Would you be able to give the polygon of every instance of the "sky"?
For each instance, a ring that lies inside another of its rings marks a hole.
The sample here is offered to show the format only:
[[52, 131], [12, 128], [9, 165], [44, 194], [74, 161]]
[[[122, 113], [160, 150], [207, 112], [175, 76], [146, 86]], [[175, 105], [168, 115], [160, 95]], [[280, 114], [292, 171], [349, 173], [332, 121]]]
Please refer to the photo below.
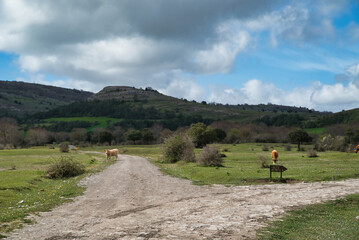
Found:
[[118, 0], [30, 0], [0, 0], [0, 80], [29, 82], [97, 92], [106, 86], [118, 86], [151, 87], [167, 95], [191, 100], [233, 104], [253, 104], [268, 103], [302, 107], [323, 111], [337, 112], [359, 107], [359, 0], [249, 0]]

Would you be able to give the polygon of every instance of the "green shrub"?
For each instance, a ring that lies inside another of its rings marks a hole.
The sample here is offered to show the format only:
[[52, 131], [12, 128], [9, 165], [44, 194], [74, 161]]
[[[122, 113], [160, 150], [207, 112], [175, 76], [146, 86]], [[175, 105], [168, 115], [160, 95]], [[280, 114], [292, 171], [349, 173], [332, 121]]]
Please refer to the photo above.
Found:
[[264, 145], [263, 144], [262, 151], [269, 151], [269, 150], [268, 146]]
[[259, 162], [260, 168], [269, 168], [270, 164], [269, 163], [269, 159], [262, 155], [259, 155], [258, 158], [259, 158]]
[[67, 178], [77, 176], [84, 173], [84, 171], [85, 173], [84, 166], [79, 163], [75, 161], [70, 157], [66, 157], [62, 156], [57, 160], [47, 169], [46, 173], [48, 178], [54, 179]]
[[205, 146], [202, 151], [198, 157], [197, 162], [198, 165], [206, 166], [211, 167], [218, 167], [222, 166], [222, 162], [223, 162], [222, 158], [217, 147], [209, 146]]
[[291, 145], [287, 144], [289, 145], [285, 145], [284, 148], [285, 151], [291, 151], [292, 149]]
[[186, 162], [191, 162], [195, 160], [194, 150], [194, 146], [192, 142], [188, 136], [184, 135], [174, 135], [165, 140], [165, 142], [162, 149], [164, 160], [165, 163], [174, 163], [178, 161], [183, 160]]
[[318, 157], [317, 152], [315, 150], [311, 149], [307, 151], [307, 156], [311, 158]]
[[60, 152], [69, 152], [69, 149], [68, 144], [70, 143], [66, 142], [64, 142], [60, 144]]

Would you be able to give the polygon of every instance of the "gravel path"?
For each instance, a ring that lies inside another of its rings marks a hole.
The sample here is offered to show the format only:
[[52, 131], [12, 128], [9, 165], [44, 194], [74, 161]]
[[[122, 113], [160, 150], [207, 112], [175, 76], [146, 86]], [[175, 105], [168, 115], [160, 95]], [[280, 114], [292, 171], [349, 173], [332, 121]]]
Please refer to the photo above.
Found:
[[116, 163], [100, 173], [87, 178], [81, 183], [88, 187], [83, 196], [76, 197], [74, 202], [65, 204], [49, 212], [41, 213], [40, 217], [36, 217], [37, 224], [26, 226], [22, 229], [14, 231], [8, 239], [42, 239], [51, 240], [74, 239], [101, 239], [105, 240], [126, 239], [249, 239], [255, 237], [256, 230], [264, 225], [264, 220], [272, 219], [281, 215], [286, 211], [295, 207], [339, 198], [350, 194], [359, 193], [359, 179], [336, 182], [285, 184], [250, 186], [224, 187], [220, 185], [206, 186], [194, 186], [188, 181], [163, 175], [159, 170], [144, 158], [122, 155]]

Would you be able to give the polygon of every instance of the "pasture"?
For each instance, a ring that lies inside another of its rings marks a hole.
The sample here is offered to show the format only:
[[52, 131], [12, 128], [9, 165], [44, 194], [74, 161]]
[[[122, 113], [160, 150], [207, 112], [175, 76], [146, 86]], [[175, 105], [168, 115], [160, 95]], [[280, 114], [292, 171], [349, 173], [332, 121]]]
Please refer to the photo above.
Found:
[[70, 157], [84, 165], [87, 172], [96, 172], [101, 170], [111, 162], [104, 161], [105, 157], [97, 154], [85, 154], [73, 152], [67, 153], [61, 153], [58, 148], [54, 149], [49, 149], [46, 147], [35, 147], [28, 149], [6, 150], [0, 150], [0, 233], [5, 233], [21, 226], [25, 222], [29, 222], [25, 218], [28, 214], [43, 211], [47, 211], [55, 206], [67, 201], [71, 198], [82, 193], [83, 188], [77, 186], [77, 183], [83, 176], [72, 178], [55, 180], [46, 178], [44, 172], [48, 167], [51, 164], [61, 156], [66, 156]]
[[[283, 173], [284, 182], [291, 183], [336, 180], [340, 180], [359, 177], [359, 154], [329, 151], [325, 152], [318, 152], [318, 158], [309, 158], [306, 151], [297, 152], [294, 144], [291, 151], [285, 151], [284, 144], [265, 144], [269, 151], [264, 151], [264, 144], [247, 143], [249, 144], [225, 145], [217, 145], [221, 152], [226, 155], [224, 159], [223, 167], [204, 167], [191, 163], [178, 162], [173, 164], [162, 163], [160, 145], [148, 146], [135, 145], [131, 146], [113, 146], [109, 148], [118, 148], [120, 154], [141, 156], [147, 158], [167, 174], [189, 180], [198, 185], [212, 184], [237, 185], [260, 184], [270, 184], [279, 183], [279, 173], [273, 173], [273, 181], [269, 181], [269, 168], [261, 168], [259, 156], [263, 156], [271, 165], [271, 150], [276, 149], [279, 153], [278, 163], [289, 169]], [[43, 211], [47, 211], [59, 204], [68, 201], [73, 197], [82, 193], [83, 189], [76, 184], [84, 175], [73, 178], [54, 180], [45, 178], [44, 170], [56, 159], [63, 155], [69, 156], [85, 165], [87, 172], [93, 172], [100, 171], [113, 162], [105, 161], [104, 149], [109, 147], [96, 146], [86, 148], [82, 150], [103, 152], [103, 155], [87, 153], [61, 153], [58, 148], [52, 150], [45, 147], [37, 147], [28, 149], [6, 150], [0, 150], [0, 233], [6, 233], [28, 222], [25, 218], [28, 214]], [[283, 232], [301, 235], [293, 231], [293, 225], [288, 224], [293, 218], [289, 218], [282, 223], [286, 226], [274, 227], [267, 231], [274, 232], [274, 237]], [[303, 222], [320, 222], [313, 213], [300, 212], [292, 215], [296, 221], [302, 219]], [[333, 217], [333, 221], [340, 221], [349, 215], [345, 211], [339, 209], [336, 214], [338, 218]], [[351, 221], [348, 227], [351, 235], [357, 228]], [[303, 227], [296, 231], [305, 231], [308, 225], [302, 223]], [[339, 204], [334, 203], [331, 208], [335, 208]], [[351, 215], [356, 214], [353, 210], [349, 210]], [[263, 239], [282, 239], [268, 237]], [[307, 150], [313, 146], [304, 146]], [[201, 149], [196, 149], [198, 155]], [[347, 201], [351, 206], [353, 201]], [[314, 207], [321, 208], [322, 204]], [[316, 227], [320, 229], [326, 225]], [[341, 202], [342, 206], [347, 202]]]
[[[225, 144], [217, 145], [221, 152], [225, 155], [223, 167], [206, 167], [198, 166], [194, 163], [187, 163], [179, 162], [171, 164], [161, 162], [161, 150], [160, 146], [117, 146], [120, 154], [136, 155], [145, 157], [155, 164], [164, 172], [170, 175], [190, 180], [195, 184], [201, 185], [210, 184], [242, 185], [255, 184], [265, 184], [270, 183], [269, 178], [269, 168], [261, 168], [259, 156], [267, 157], [267, 163], [272, 165], [271, 156], [271, 152], [274, 148], [279, 152], [278, 165], [284, 165], [288, 170], [283, 173], [283, 178], [289, 183], [340, 180], [359, 177], [359, 154], [333, 151], [318, 152], [318, 157], [313, 158], [307, 157], [307, 151], [296, 151], [296, 145], [291, 145], [291, 151], [285, 151], [285, 144], [262, 144], [246, 143], [237, 145]], [[89, 150], [94, 150], [103, 151], [106, 147], [96, 147]], [[273, 179], [278, 181], [279, 173], [273, 173]], [[264, 145], [268, 146], [268, 151], [262, 151]], [[305, 149], [310, 149], [314, 146], [304, 145]], [[196, 148], [196, 155], [202, 150]]]

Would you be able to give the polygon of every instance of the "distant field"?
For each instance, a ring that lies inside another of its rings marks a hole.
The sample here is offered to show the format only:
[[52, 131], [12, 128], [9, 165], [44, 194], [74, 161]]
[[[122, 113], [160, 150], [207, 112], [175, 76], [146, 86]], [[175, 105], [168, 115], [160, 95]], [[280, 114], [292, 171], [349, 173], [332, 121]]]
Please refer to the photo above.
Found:
[[324, 132], [324, 128], [307, 128], [309, 129], [304, 129], [310, 134], [322, 134]]
[[67, 117], [63, 118], [51, 118], [45, 119], [46, 124], [50, 124], [54, 122], [71, 122], [76, 121], [93, 122], [97, 122], [99, 123], [95, 126], [88, 128], [88, 130], [93, 130], [91, 129], [102, 127], [104, 128], [113, 123], [123, 121], [120, 119], [104, 117]]

